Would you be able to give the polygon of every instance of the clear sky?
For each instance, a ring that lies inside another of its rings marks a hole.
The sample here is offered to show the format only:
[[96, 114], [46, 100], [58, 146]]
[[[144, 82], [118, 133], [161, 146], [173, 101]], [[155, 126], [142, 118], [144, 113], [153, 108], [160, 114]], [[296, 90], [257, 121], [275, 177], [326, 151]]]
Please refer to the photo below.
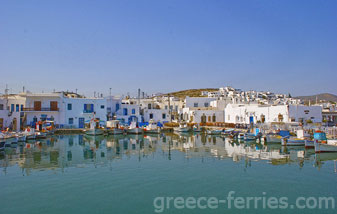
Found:
[[73, 90], [78, 89], [79, 93], [92, 94], [95, 90], [107, 95], [111, 87], [114, 94], [136, 93], [138, 88], [148, 92], [165, 92], [193, 88], [231, 86], [244, 89], [268, 90], [295, 95], [307, 95], [324, 92], [337, 93], [337, 0], [331, 0], [248, 0], [244, 1], [238, 0], [116, 0], [57, 0], [53, 1], [39, 0], [0, 0], [0, 89], [2, 93], [7, 83], [13, 92], [18, 92], [24, 86], [29, 90], [35, 92], [58, 90]]

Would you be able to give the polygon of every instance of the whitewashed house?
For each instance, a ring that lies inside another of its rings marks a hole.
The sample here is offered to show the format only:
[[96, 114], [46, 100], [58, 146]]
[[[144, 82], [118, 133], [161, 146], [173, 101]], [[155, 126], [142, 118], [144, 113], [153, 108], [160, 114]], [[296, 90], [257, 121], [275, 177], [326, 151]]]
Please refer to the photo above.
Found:
[[185, 108], [184, 107], [183, 112], [181, 115], [181, 120], [183, 120], [192, 123], [207, 123], [224, 122], [224, 110], [218, 109], [219, 108], [207, 107], [202, 107], [198, 108], [193, 107], [189, 108]]
[[55, 126], [62, 128], [84, 128], [86, 123], [87, 123], [94, 117], [100, 119], [103, 125], [105, 123], [107, 115], [106, 106], [106, 98], [85, 98], [78, 95], [72, 93], [62, 92], [57, 92], [53, 93], [26, 93], [26, 107], [23, 109], [26, 114], [26, 124], [30, 126], [34, 126], [36, 122], [41, 121], [54, 121]]
[[283, 122], [287, 123], [296, 122], [300, 122], [304, 123], [310, 120], [315, 123], [322, 123], [322, 108], [319, 106], [290, 105], [270, 105], [248, 104], [228, 104], [225, 109], [225, 122], [239, 124], [262, 123]]
[[19, 131], [22, 127], [23, 129], [23, 124], [25, 119], [23, 110], [25, 105], [25, 97], [24, 97], [20, 95], [5, 95], [0, 97], [0, 130], [4, 129], [9, 128], [14, 131]]
[[185, 99], [185, 107], [188, 108], [195, 107], [193, 108], [204, 107], [210, 107], [210, 103], [215, 100], [216, 100], [216, 98], [204, 97], [191, 97], [187, 96]]

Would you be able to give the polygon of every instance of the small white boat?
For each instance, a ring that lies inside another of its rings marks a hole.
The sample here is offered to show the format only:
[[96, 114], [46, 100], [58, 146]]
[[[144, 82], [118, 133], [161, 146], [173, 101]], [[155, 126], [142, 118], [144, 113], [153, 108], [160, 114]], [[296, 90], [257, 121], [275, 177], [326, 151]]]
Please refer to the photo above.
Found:
[[296, 138], [290, 137], [289, 139], [285, 138], [282, 138], [282, 143], [281, 141], [282, 146], [305, 146], [305, 140], [303, 139]]
[[190, 132], [192, 130], [191, 127], [190, 127], [185, 123], [181, 123], [180, 122], [179, 127], [174, 127], [174, 131], [179, 132]]
[[143, 129], [139, 127], [138, 128], [137, 122], [131, 122], [130, 126], [128, 127], [127, 132], [129, 134], [141, 134], [143, 133]]
[[150, 120], [149, 125], [148, 125], [144, 128], [144, 132], [147, 133], [159, 134], [161, 131], [160, 127], [157, 126], [157, 122], [156, 124], [153, 120]]
[[224, 130], [214, 129], [210, 129], [205, 132], [209, 135], [221, 135], [221, 134], [223, 131]]
[[314, 133], [314, 139], [315, 153], [328, 153], [337, 152], [337, 142], [329, 140], [331, 141], [329, 143], [328, 139], [327, 141], [326, 134], [323, 132], [318, 131]]
[[282, 136], [274, 134], [268, 134], [267, 136], [266, 134], [266, 139], [267, 143], [281, 143], [282, 139]]
[[124, 134], [124, 129], [121, 129], [119, 124], [119, 120], [110, 120], [112, 121], [107, 121], [107, 125], [106, 123], [107, 129], [105, 130], [109, 133], [107, 134], [117, 135]]
[[90, 128], [84, 131], [85, 134], [90, 135], [94, 135], [92, 136], [98, 135], [102, 135], [104, 134], [104, 130], [100, 128], [99, 127], [99, 121], [98, 121], [94, 119], [93, 118], [90, 122]]
[[328, 153], [337, 152], [337, 145], [336, 145], [321, 143], [317, 140], [316, 139], [314, 143], [315, 145], [315, 153]]

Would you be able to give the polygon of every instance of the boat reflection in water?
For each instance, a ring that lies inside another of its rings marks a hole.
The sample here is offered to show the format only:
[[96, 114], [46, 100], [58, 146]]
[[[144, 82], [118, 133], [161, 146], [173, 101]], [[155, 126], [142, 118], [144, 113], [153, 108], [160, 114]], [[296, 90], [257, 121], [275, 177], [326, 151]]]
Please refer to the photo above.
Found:
[[97, 136], [79, 135], [55, 135], [43, 140], [17, 144], [13, 147], [9, 147], [0, 153], [0, 165], [5, 171], [7, 167], [17, 165], [22, 169], [23, 173], [28, 175], [32, 170], [61, 169], [69, 167], [84, 167], [91, 166], [108, 165], [116, 161], [121, 161], [125, 159], [137, 158], [140, 161], [148, 156], [165, 155], [169, 161], [179, 154], [183, 154], [186, 159], [201, 158], [204, 162], [208, 159], [231, 160], [235, 162], [243, 161], [264, 161], [268, 164], [278, 165], [285, 164], [298, 164], [301, 168], [305, 163], [321, 168], [323, 161], [337, 160], [337, 154], [315, 154], [313, 149], [307, 150], [304, 148], [292, 147], [283, 147], [277, 144], [269, 144], [263, 145], [254, 141], [237, 141], [218, 135], [190, 134], [189, 133], [168, 133], [164, 134], [134, 135]]

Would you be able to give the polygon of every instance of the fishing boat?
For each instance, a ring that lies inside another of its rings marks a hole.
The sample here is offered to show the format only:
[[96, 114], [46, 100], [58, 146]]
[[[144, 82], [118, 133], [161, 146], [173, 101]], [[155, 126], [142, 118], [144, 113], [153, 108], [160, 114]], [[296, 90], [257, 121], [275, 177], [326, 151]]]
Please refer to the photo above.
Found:
[[308, 149], [314, 149], [315, 148], [314, 143], [314, 141], [312, 140], [305, 140], [305, 148]]
[[93, 118], [93, 119], [90, 120], [90, 128], [84, 131], [85, 134], [90, 135], [94, 135], [92, 136], [98, 135], [102, 135], [104, 134], [104, 130], [100, 128], [99, 127], [99, 120], [97, 120]]
[[323, 132], [317, 131], [314, 134], [314, 139], [315, 153], [328, 153], [337, 152], [337, 143], [333, 141], [330, 141], [328, 145], [328, 142], [326, 136], [327, 135]]
[[303, 139], [298, 138], [294, 137], [290, 137], [289, 139], [287, 138], [282, 138], [281, 143], [282, 146], [305, 146], [305, 140]]
[[247, 141], [251, 141], [256, 140], [256, 136], [252, 133], [246, 133], [244, 136], [244, 140]]
[[315, 153], [322, 153], [337, 152], [337, 144], [330, 144], [320, 143], [320, 142], [316, 140], [314, 143], [315, 145]]
[[157, 122], [156, 124], [153, 120], [150, 120], [148, 125], [145, 127], [144, 128], [144, 132], [147, 133], [159, 134], [161, 131], [160, 127], [157, 126]]
[[46, 139], [47, 137], [47, 132], [35, 132], [35, 139]]
[[193, 124], [193, 132], [201, 132], [201, 129], [199, 125], [195, 124], [194, 126]]
[[222, 135], [220, 134], [224, 131], [221, 129], [209, 129], [205, 132], [209, 135]]
[[127, 133], [130, 134], [141, 134], [143, 133], [143, 129], [139, 127], [137, 122], [133, 121], [127, 129]]
[[282, 136], [275, 134], [268, 134], [267, 136], [266, 134], [266, 139], [267, 143], [281, 143], [282, 140]]
[[180, 122], [179, 127], [174, 127], [174, 131], [179, 132], [190, 132], [191, 131], [191, 127], [190, 127], [185, 123], [181, 123]]
[[121, 121], [117, 120], [110, 120], [112, 121], [107, 121], [107, 125], [106, 123], [107, 128], [106, 130], [108, 134], [115, 135], [125, 134], [124, 133], [124, 129], [120, 127], [119, 122]]

